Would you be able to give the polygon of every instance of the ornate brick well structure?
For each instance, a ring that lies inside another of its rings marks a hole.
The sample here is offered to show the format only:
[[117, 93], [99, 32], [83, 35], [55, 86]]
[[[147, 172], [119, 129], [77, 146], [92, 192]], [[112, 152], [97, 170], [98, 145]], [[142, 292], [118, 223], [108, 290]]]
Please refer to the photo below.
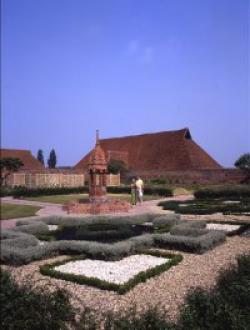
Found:
[[100, 144], [99, 135], [97, 130], [96, 137], [96, 144], [89, 158], [88, 168], [89, 178], [89, 200], [85, 201], [78, 201], [72, 202], [65, 204], [64, 209], [68, 211], [68, 213], [80, 213], [99, 214], [103, 214], [121, 212], [127, 212], [131, 208], [130, 204], [125, 201], [118, 200], [112, 199], [107, 197], [106, 185], [107, 165], [105, 154]]

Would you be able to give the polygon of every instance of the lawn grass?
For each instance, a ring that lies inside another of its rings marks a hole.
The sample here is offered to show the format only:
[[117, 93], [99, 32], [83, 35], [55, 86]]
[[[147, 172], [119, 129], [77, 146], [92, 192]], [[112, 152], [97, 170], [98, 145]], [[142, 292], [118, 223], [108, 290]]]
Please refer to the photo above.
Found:
[[[29, 197], [25, 197], [25, 200], [37, 201], [41, 202], [45, 202], [58, 204], [62, 204], [75, 200], [84, 199], [88, 199], [88, 194], [68, 194], [66, 195], [51, 195], [45, 196]], [[124, 200], [128, 202], [130, 202], [130, 198], [131, 198], [129, 194], [108, 194], [108, 197], [116, 199]], [[145, 202], [146, 201], [151, 200], [155, 200], [161, 198], [160, 196], [146, 195], [144, 197]]]
[[38, 210], [40, 210], [41, 207], [36, 206], [24, 205], [4, 204], [2, 202], [1, 207], [0, 218], [1, 220], [5, 220], [17, 218], [32, 216], [34, 216]]

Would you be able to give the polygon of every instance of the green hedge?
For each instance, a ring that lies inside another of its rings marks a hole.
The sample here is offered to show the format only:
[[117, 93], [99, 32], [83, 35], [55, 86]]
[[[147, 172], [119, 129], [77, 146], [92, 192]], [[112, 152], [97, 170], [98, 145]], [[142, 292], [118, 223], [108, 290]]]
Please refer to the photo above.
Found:
[[[34, 223], [19, 225], [14, 230], [8, 231], [2, 230], [1, 237], [1, 261], [4, 263], [18, 265], [27, 264], [33, 261], [42, 259], [53, 256], [62, 254], [73, 255], [86, 254], [88, 257], [103, 260], [117, 260], [125, 256], [133, 254], [142, 248], [148, 248], [156, 246], [163, 247], [196, 253], [202, 253], [212, 248], [225, 240], [225, 233], [221, 231], [210, 230], [207, 234], [197, 236], [198, 231], [203, 234], [204, 222], [180, 221], [175, 225], [185, 224], [185, 228], [186, 232], [173, 232], [175, 224], [168, 223], [155, 226], [159, 233], [145, 234], [129, 238], [113, 244], [100, 243], [92, 241], [87, 241], [65, 240], [48, 242], [42, 245], [38, 242], [34, 240], [35, 230], [40, 235], [48, 235], [49, 231], [45, 232], [43, 226], [39, 223]], [[22, 226], [27, 236], [31, 237], [31, 240], [27, 240], [25, 247], [19, 248], [24, 244]], [[57, 218], [57, 221], [53, 221], [53, 224], [60, 224], [60, 220], [63, 219], [69, 226], [69, 219]], [[174, 235], [163, 233], [170, 230]], [[29, 230], [33, 235], [28, 235]], [[52, 222], [50, 216], [48, 222]], [[11, 233], [13, 237], [7, 237]], [[85, 219], [79, 219], [78, 220], [84, 221]], [[111, 220], [115, 222], [115, 218]], [[18, 239], [20, 236], [20, 243]]]
[[205, 234], [196, 237], [194, 236], [185, 236], [184, 234], [180, 235], [173, 235], [169, 233], [165, 234], [155, 234], [154, 238], [155, 240], [155, 245], [159, 247], [194, 253], [203, 253], [208, 250], [225, 241], [226, 237], [225, 232], [214, 230], [212, 230]]
[[[26, 197], [32, 197], [50, 195], [78, 194], [88, 193], [89, 191], [88, 186], [72, 187], [68, 187], [46, 188], [29, 188], [22, 186], [11, 188], [1, 186], [1, 197], [13, 195], [15, 198]], [[148, 186], [146, 186], [144, 190], [144, 195], [154, 195], [165, 196], [165, 197], [169, 196], [173, 196], [173, 191], [171, 188]], [[131, 190], [130, 186], [111, 186], [107, 188], [107, 192], [115, 194], [130, 194]]]
[[[147, 195], [152, 195], [165, 196], [165, 197], [169, 196], [173, 196], [173, 190], [169, 188], [162, 187], [146, 186], [145, 186], [144, 190], [144, 194]], [[130, 186], [120, 186], [118, 187], [107, 187], [107, 191], [108, 193], [121, 194], [129, 194], [131, 193], [131, 189]]]
[[165, 210], [171, 210], [176, 212], [180, 214], [191, 214], [200, 215], [207, 214], [222, 213], [226, 215], [234, 214], [236, 215], [245, 213], [250, 212], [250, 198], [240, 199], [240, 204], [225, 204], [223, 199], [218, 199], [210, 200], [204, 199], [199, 199], [188, 201], [183, 202], [177, 201], [163, 201], [158, 204], [160, 206]]
[[250, 198], [250, 185], [243, 185], [239, 186], [228, 186], [212, 187], [195, 191], [194, 196], [198, 199], [206, 199], [215, 198], [228, 199], [232, 198], [237, 199], [246, 198]]
[[40, 266], [40, 272], [45, 275], [68, 281], [74, 282], [78, 284], [88, 285], [98, 287], [99, 289], [115, 291], [120, 294], [124, 294], [130, 290], [139, 283], [144, 282], [151, 277], [158, 275], [163, 272], [176, 265], [182, 260], [182, 255], [174, 255], [167, 253], [156, 251], [155, 254], [154, 251], [148, 251], [144, 250], [143, 254], [157, 255], [155, 256], [165, 258], [172, 259], [167, 261], [163, 264], [139, 273], [127, 282], [123, 284], [117, 284], [109, 282], [95, 278], [87, 277], [83, 275], [77, 275], [66, 273], [59, 272], [54, 269], [57, 266], [62, 265], [68, 262], [76, 260], [75, 258], [71, 259], [72, 258], [63, 261], [44, 265]]
[[88, 193], [88, 187], [86, 186], [83, 186], [79, 187], [68, 187], [48, 188], [35, 188], [19, 187], [13, 188], [12, 193], [12, 194], [15, 198], [22, 197], [32, 197], [48, 195], [56, 195], [73, 194], [77, 194]]
[[8, 187], [4, 186], [0, 186], [0, 197], [11, 196], [12, 194], [12, 189]]

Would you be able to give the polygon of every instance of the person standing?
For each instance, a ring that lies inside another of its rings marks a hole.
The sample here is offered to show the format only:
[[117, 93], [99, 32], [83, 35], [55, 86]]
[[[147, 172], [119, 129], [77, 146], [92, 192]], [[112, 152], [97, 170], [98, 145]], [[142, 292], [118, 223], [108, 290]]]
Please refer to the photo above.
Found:
[[136, 185], [136, 181], [133, 177], [131, 185], [131, 203], [132, 205], [136, 205], [137, 199], [137, 192]]
[[137, 201], [138, 199], [139, 203], [142, 203], [143, 201], [143, 192], [144, 184], [143, 180], [139, 177], [138, 177], [135, 183], [136, 187], [137, 197]]

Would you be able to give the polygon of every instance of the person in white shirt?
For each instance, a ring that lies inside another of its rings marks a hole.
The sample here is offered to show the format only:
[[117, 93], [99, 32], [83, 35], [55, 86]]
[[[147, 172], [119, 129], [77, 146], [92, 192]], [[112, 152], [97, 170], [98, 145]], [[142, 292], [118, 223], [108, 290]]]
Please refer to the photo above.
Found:
[[137, 192], [137, 198], [140, 203], [144, 202], [143, 201], [143, 192], [144, 184], [143, 180], [139, 177], [138, 177], [135, 183]]

